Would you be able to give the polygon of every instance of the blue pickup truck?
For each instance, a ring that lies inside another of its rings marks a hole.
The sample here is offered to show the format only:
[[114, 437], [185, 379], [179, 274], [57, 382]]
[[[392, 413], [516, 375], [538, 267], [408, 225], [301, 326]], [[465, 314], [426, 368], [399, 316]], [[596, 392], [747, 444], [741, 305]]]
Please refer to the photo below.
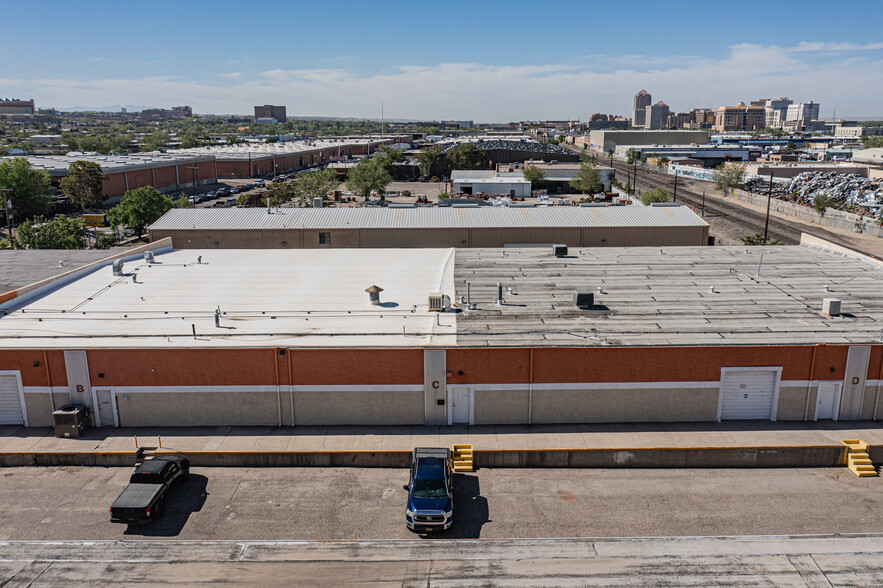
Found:
[[409, 481], [404, 487], [408, 492], [406, 523], [409, 529], [416, 532], [425, 532], [449, 529], [453, 523], [453, 468], [450, 448], [415, 448], [412, 453]]

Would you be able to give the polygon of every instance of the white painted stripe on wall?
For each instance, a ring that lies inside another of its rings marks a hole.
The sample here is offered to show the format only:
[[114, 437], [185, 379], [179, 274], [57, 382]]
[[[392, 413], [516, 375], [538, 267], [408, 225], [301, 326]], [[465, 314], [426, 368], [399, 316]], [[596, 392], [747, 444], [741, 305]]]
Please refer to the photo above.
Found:
[[366, 392], [379, 392], [386, 391], [409, 392], [423, 392], [425, 387], [421, 384], [415, 385], [296, 385], [291, 387], [294, 392], [355, 392], [359, 391]]
[[[537, 391], [550, 390], [605, 390], [628, 389], [703, 389], [719, 387], [720, 382], [716, 380], [703, 382], [629, 382], [533, 383], [532, 389]], [[216, 392], [229, 393], [276, 392], [276, 385], [221, 385], [217, 386], [111, 386], [119, 393], [197, 393]], [[410, 385], [295, 385], [290, 388], [298, 392], [336, 392], [359, 391], [367, 392], [386, 391], [415, 392], [424, 390], [421, 384]], [[475, 391], [495, 391], [502, 390], [525, 391], [530, 390], [532, 385], [525, 383], [505, 383], [503, 384], [473, 384]], [[798, 387], [817, 386], [820, 380], [781, 380], [780, 387]], [[50, 390], [49, 386], [23, 386], [24, 394], [49, 394]], [[69, 392], [68, 386], [52, 386], [52, 392], [56, 394], [65, 394]], [[874, 387], [883, 385], [883, 380], [867, 379], [866, 386]], [[288, 385], [280, 385], [280, 389], [288, 391]], [[843, 380], [821, 380], [825, 382], [840, 382]], [[92, 386], [96, 388], [101, 388], [100, 384]]]

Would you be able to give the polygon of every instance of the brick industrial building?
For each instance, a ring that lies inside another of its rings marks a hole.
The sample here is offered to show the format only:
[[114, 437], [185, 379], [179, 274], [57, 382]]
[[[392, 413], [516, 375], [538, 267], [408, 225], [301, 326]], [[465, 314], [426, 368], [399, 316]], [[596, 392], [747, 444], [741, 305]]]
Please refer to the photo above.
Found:
[[266, 105], [254, 107], [254, 115], [255, 119], [270, 118], [274, 119], [278, 122], [285, 122], [287, 119], [286, 106]]
[[0, 115], [34, 115], [36, 111], [35, 104], [33, 99], [28, 100], [12, 99], [0, 99]]
[[[49, 426], [53, 408], [73, 400], [91, 406], [99, 426], [281, 425], [382, 424], [413, 425], [706, 421], [745, 419], [792, 421], [878, 419], [883, 379], [883, 347], [879, 339], [883, 308], [879, 295], [883, 268], [872, 263], [808, 247], [591, 248], [558, 259], [545, 249], [501, 249], [173, 250], [157, 243], [154, 261], [133, 254], [115, 273], [109, 260], [0, 297], [0, 423]], [[0, 251], [5, 268], [40, 251]], [[371, 304], [366, 289], [376, 284], [382, 291], [376, 304]]]
[[366, 138], [360, 139], [319, 140], [312, 142], [282, 142], [270, 144], [253, 144], [208, 147], [170, 151], [166, 153], [152, 153], [125, 155], [105, 155], [70, 153], [66, 155], [28, 156], [29, 161], [35, 168], [47, 170], [54, 184], [66, 175], [69, 164], [79, 160], [92, 161], [99, 164], [108, 179], [103, 182], [104, 195], [111, 199], [120, 197], [128, 190], [144, 186], [153, 186], [163, 192], [173, 192], [199, 185], [211, 184], [225, 179], [258, 177], [310, 168], [332, 161], [367, 154], [380, 145], [397, 141], [390, 138]]

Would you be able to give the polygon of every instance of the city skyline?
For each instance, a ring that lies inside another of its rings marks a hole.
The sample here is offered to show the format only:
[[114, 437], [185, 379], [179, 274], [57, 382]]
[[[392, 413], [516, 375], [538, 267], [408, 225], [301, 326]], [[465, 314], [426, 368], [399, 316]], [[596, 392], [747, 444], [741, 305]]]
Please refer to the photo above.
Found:
[[35, 98], [38, 108], [98, 107], [117, 104], [167, 108], [187, 103], [199, 114], [248, 114], [256, 104], [285, 104], [290, 116], [358, 117], [379, 118], [382, 104], [389, 119], [469, 119], [492, 122], [539, 119], [586, 119], [595, 111], [630, 116], [634, 93], [644, 87], [678, 112], [696, 108], [716, 108], [765, 97], [788, 96], [798, 102], [813, 100], [822, 104], [821, 119], [883, 117], [883, 105], [866, 97], [883, 95], [883, 44], [874, 28], [880, 5], [868, 2], [850, 3], [850, 10], [824, 14], [826, 34], [816, 32], [825, 4], [818, 2], [767, 4], [748, 2], [721, 28], [714, 2], [706, 12], [694, 11], [690, 3], [672, 2], [663, 7], [639, 3], [629, 7], [559, 2], [544, 8], [540, 23], [528, 17], [536, 5], [524, 2], [470, 4], [454, 1], [440, 14], [438, 5], [403, 5], [397, 2], [337, 3], [332, 13], [323, 7], [270, 2], [247, 14], [244, 6], [231, 2], [176, 4], [160, 2], [149, 11], [125, 4], [93, 3], [86, 7], [39, 1], [26, 6], [14, 3], [3, 10], [9, 22], [26, 22], [36, 14], [51, 12], [54, 17], [41, 24], [41, 43], [22, 26], [10, 31], [6, 39], [18, 57], [6, 62], [0, 83], [4, 97]]

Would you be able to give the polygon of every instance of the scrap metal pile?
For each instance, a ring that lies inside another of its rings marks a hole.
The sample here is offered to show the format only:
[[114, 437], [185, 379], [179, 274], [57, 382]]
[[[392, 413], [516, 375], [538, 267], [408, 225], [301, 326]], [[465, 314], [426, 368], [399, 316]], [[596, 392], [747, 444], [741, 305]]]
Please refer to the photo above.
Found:
[[[789, 183], [774, 182], [773, 196], [811, 206], [817, 197], [822, 195], [830, 197], [834, 203], [832, 207], [840, 209], [853, 206], [860, 206], [872, 214], [879, 214], [883, 208], [883, 179], [870, 179], [854, 174], [842, 174], [834, 172], [803, 172], [794, 177]], [[769, 180], [754, 178], [744, 183], [744, 189], [755, 193], [766, 194], [769, 187]]]
[[[517, 151], [573, 156], [573, 152], [567, 149], [552, 144], [530, 141], [495, 139], [490, 140], [482, 140], [470, 141], [471, 144], [486, 151], [502, 150]], [[452, 143], [445, 145], [445, 152], [457, 145]]]

